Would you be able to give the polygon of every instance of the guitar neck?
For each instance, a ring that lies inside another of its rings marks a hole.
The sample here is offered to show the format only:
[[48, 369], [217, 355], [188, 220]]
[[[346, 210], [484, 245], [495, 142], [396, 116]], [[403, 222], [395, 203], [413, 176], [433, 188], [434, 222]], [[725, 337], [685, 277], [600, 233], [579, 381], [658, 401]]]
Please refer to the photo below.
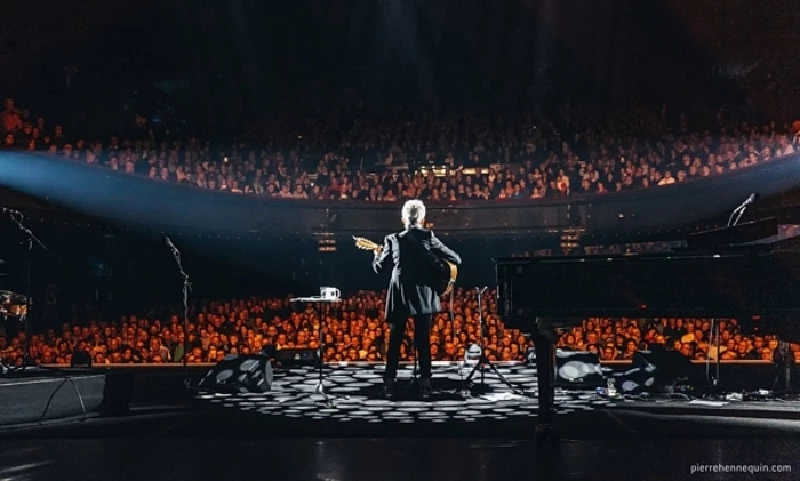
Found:
[[382, 248], [380, 245], [367, 239], [363, 238], [354, 238], [356, 242], [356, 247], [363, 250], [374, 250]]

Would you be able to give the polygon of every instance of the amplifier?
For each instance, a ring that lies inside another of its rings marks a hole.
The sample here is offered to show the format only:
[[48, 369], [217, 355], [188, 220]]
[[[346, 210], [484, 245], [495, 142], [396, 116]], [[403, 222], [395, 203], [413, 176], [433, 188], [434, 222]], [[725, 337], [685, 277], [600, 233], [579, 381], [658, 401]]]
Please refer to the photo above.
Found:
[[294, 365], [316, 365], [319, 360], [319, 353], [317, 348], [283, 348], [275, 351], [275, 359], [281, 366]]

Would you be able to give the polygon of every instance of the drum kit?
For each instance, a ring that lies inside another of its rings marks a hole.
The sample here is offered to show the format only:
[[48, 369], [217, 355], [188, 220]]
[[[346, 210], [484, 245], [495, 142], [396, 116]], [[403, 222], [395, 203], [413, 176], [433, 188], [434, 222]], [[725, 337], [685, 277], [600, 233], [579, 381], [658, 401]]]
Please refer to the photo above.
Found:
[[[15, 320], [20, 322], [24, 322], [27, 316], [29, 304], [28, 300], [26, 296], [10, 290], [0, 290], [0, 319], [4, 321], [9, 320]], [[4, 259], [0, 259], [0, 265], [6, 264]], [[7, 273], [0, 273], [0, 276], [7, 276]]]
[[[57, 260], [43, 243], [23, 224], [25, 217], [23, 213], [15, 209], [2, 207], [0, 213], [8, 214], [10, 220], [26, 238], [24, 244], [27, 248], [26, 262], [27, 266], [26, 270], [24, 294], [9, 290], [0, 290], [0, 324], [9, 329], [9, 321], [17, 324], [16, 329], [10, 329], [19, 331], [20, 327], [25, 330], [26, 337], [25, 353], [22, 369], [35, 365], [30, 355], [31, 347], [30, 343], [31, 335], [30, 331], [31, 285], [31, 265], [34, 244], [39, 246], [54, 259]], [[0, 374], [12, 371], [0, 361]], [[0, 265], [6, 264], [5, 260], [0, 260]], [[5, 277], [7, 273], [0, 273], [0, 277]], [[0, 279], [0, 285], [2, 285], [2, 279]]]

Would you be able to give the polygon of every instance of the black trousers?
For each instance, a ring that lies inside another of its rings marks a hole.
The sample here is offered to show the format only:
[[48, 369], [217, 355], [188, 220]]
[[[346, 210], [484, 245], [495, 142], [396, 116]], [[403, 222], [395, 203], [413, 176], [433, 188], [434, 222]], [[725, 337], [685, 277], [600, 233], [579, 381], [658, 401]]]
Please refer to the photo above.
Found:
[[[419, 361], [421, 379], [430, 379], [432, 375], [431, 370], [430, 333], [432, 321], [432, 315], [429, 314], [413, 316], [414, 328], [414, 342], [418, 352], [416, 357]], [[391, 329], [389, 348], [387, 354], [387, 358], [386, 371], [383, 379], [388, 382], [393, 381], [396, 375], [399, 359], [400, 347], [404, 338], [407, 324], [407, 318], [390, 319]]]

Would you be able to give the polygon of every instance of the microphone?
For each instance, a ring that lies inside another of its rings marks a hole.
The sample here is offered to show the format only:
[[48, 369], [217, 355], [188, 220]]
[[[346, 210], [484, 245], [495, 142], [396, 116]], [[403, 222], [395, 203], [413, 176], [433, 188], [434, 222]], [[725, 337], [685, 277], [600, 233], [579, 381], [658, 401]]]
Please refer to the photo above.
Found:
[[756, 202], [760, 199], [760, 195], [757, 193], [752, 193], [744, 202], [741, 207], [745, 207], [752, 204]]
[[736, 208], [734, 212], [738, 212], [742, 210], [748, 206], [756, 202], [760, 199], [760, 195], [757, 193], [752, 193], [745, 201]]
[[5, 207], [1, 207], [3, 208], [0, 208], [0, 212], [10, 214], [18, 215], [22, 216], [24, 214], [18, 210]]

